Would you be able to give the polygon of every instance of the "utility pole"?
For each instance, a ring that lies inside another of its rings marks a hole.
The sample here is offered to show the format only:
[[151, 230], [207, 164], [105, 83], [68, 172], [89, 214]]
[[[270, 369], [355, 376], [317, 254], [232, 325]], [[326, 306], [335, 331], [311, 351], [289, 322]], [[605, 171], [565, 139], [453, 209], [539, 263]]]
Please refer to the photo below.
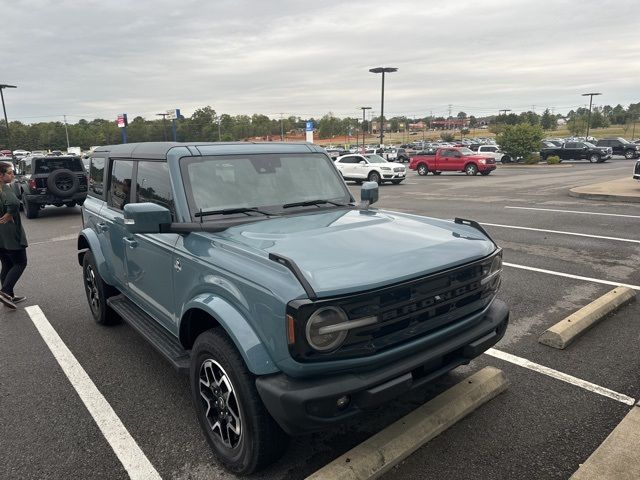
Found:
[[582, 94], [582, 96], [590, 96], [589, 111], [588, 116], [587, 127], [586, 138], [584, 138], [588, 141], [590, 125], [590, 121], [592, 106], [592, 102], [593, 96], [602, 95], [601, 93], [584, 93], [586, 94]]
[[4, 115], [6, 125], [7, 137], [7, 148], [12, 151], [12, 158], [13, 156], [13, 151], [11, 145], [9, 130], [9, 126], [6, 111], [3, 93], [4, 88], [17, 88], [17, 86], [5, 84], [0, 84], [0, 97], [2, 101], [2, 104]]
[[362, 140], [362, 152], [364, 155], [365, 149], [365, 126], [364, 124], [365, 120], [365, 116], [366, 110], [371, 110], [372, 107], [359, 107], [362, 111], [363, 118], [362, 129], [362, 135], [363, 133]]
[[283, 120], [283, 113], [279, 113], [280, 117], [280, 122], [281, 138], [282, 143], [284, 140]]
[[163, 140], [166, 141], [167, 141], [166, 127], [166, 118], [168, 115], [168, 113], [158, 113], [157, 116], [162, 116], [163, 118]]
[[67, 152], [70, 146], [69, 137], [68, 133], [67, 124], [66, 115], [63, 115], [64, 119], [65, 130], [67, 145]]

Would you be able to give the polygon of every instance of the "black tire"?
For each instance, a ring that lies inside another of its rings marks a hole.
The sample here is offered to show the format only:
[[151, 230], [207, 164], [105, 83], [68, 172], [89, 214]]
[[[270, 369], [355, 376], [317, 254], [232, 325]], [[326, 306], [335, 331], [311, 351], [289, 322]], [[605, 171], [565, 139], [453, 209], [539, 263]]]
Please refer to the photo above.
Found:
[[23, 196], [23, 209], [25, 213], [26, 218], [31, 219], [37, 218], [40, 207], [39, 204], [30, 202], [25, 198]]
[[70, 208], [74, 207], [76, 206], [76, 202], [74, 201], [69, 201], [71, 202], [66, 202], [65, 205]]
[[512, 158], [508, 155], [504, 155], [501, 159], [501, 163], [505, 164], [506, 163], [510, 163], [512, 162]]
[[64, 198], [67, 198], [75, 193], [79, 187], [79, 180], [77, 174], [68, 169], [58, 169], [50, 173], [47, 179], [47, 185], [48, 189], [53, 195]]
[[368, 181], [370, 181], [378, 183], [378, 185], [381, 185], [382, 183], [382, 179], [381, 175], [377, 172], [375, 171], [371, 171], [373, 172], [370, 172], [368, 177]]
[[207, 440], [217, 458], [229, 470], [239, 475], [247, 475], [267, 466], [280, 458], [286, 449], [288, 438], [269, 414], [262, 402], [255, 386], [255, 378], [248, 370], [234, 345], [223, 332], [212, 329], [203, 333], [196, 339], [191, 355], [190, 379], [192, 398], [197, 417]]
[[395, 185], [397, 185], [401, 183], [404, 179], [400, 179], [402, 180], [392, 180], [391, 183]]
[[421, 163], [417, 165], [417, 171], [419, 175], [424, 176], [428, 175], [429, 171], [427, 164]]
[[83, 282], [89, 305], [92, 315], [96, 323], [103, 325], [109, 325], [119, 323], [120, 317], [112, 310], [107, 305], [106, 300], [110, 297], [118, 294], [117, 289], [105, 283], [99, 274], [97, 266], [92, 252], [88, 250], [83, 257]]
[[478, 167], [474, 164], [470, 163], [465, 166], [464, 171], [468, 176], [473, 176], [477, 175], [478, 171]]
[[600, 163], [601, 158], [600, 155], [596, 154], [590, 154], [590, 157], [589, 155], [588, 160], [592, 163]]
[[631, 159], [635, 158], [636, 154], [636, 151], [632, 150], [626, 150], [624, 153], [625, 158], [627, 159]]

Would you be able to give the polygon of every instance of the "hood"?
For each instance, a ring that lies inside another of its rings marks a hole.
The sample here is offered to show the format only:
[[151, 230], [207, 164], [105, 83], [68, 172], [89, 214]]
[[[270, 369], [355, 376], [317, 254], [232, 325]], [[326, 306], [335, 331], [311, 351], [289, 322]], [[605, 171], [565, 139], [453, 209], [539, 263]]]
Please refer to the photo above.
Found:
[[487, 237], [474, 228], [449, 221], [379, 210], [359, 211], [355, 210], [334, 209], [330, 211], [278, 218], [236, 226], [212, 235], [216, 239], [256, 250], [258, 254], [266, 256], [270, 253], [279, 254], [294, 261], [319, 297], [324, 297], [363, 291], [407, 280], [483, 258], [494, 251], [495, 246]]

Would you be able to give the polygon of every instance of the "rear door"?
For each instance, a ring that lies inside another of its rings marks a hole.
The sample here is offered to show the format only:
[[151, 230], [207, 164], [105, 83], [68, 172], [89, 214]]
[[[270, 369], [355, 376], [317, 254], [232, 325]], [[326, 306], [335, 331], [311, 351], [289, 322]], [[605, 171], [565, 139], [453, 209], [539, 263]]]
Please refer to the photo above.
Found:
[[131, 201], [131, 188], [133, 176], [133, 161], [125, 159], [112, 159], [110, 165], [110, 169], [108, 177], [108, 187], [106, 193], [106, 204], [101, 210], [100, 214], [101, 220], [98, 226], [99, 236], [102, 249], [108, 268], [117, 287], [123, 290], [127, 284], [125, 266], [125, 239], [128, 235], [123, 222], [124, 215], [123, 210], [124, 206]]

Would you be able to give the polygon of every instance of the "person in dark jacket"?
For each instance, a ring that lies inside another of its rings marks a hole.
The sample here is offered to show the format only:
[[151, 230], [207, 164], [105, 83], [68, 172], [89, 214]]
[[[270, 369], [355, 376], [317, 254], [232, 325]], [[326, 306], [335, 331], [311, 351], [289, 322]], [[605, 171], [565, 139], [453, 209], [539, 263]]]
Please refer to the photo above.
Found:
[[2, 265], [0, 276], [1, 285], [0, 292], [0, 302], [11, 309], [16, 310], [16, 303], [24, 301], [27, 297], [14, 295], [14, 288], [25, 269], [27, 265], [26, 247], [28, 246], [26, 235], [22, 226], [19, 210], [20, 202], [9, 185], [14, 179], [14, 166], [9, 162], [0, 162], [0, 261]]

